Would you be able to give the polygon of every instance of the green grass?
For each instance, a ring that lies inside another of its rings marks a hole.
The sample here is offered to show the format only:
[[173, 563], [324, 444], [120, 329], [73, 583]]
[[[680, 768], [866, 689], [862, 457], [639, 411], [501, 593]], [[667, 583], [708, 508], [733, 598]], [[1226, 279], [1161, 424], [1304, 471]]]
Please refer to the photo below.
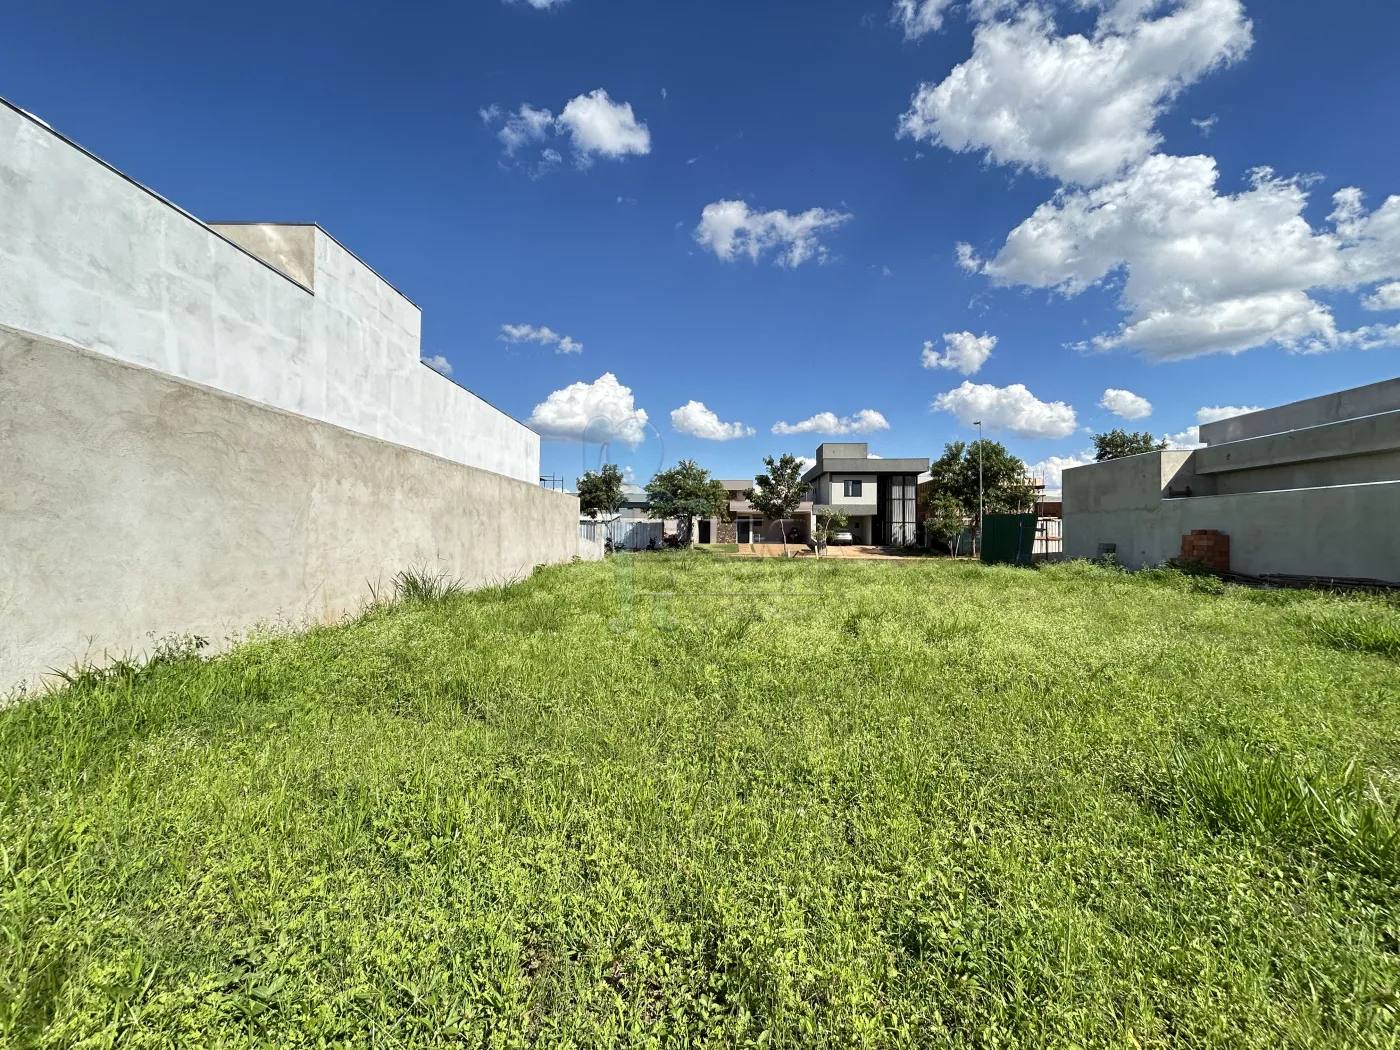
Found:
[[215, 660], [199, 660], [196, 639], [170, 644], [151, 665], [76, 675], [67, 689], [0, 711], [0, 1046], [27, 1047], [1331, 1047], [1400, 1045], [1400, 812], [1400, 608], [1381, 599], [1251, 591], [1169, 571], [1134, 575], [1079, 564], [1032, 571], [947, 561], [735, 560], [678, 552], [549, 569], [514, 587], [459, 594], [445, 581], [404, 580], [402, 600], [342, 626], [254, 640]]

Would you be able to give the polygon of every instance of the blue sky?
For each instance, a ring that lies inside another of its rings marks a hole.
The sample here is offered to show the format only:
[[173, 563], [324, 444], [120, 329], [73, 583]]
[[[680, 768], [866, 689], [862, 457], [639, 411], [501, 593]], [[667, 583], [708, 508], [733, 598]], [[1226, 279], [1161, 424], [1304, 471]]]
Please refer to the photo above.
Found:
[[[1400, 197], [1400, 135], [1395, 134], [1400, 4], [1238, 0], [967, 0], [624, 3], [619, 0], [470, 0], [446, 5], [284, 4], [196, 5], [134, 1], [121, 5], [72, 2], [20, 6], [9, 12], [0, 46], [0, 93], [203, 219], [318, 221], [424, 309], [424, 355], [444, 358], [455, 379], [554, 437], [577, 435], [584, 417], [615, 419], [614, 456], [644, 480], [659, 464], [692, 455], [721, 476], [750, 476], [765, 453], [809, 454], [822, 439], [867, 440], [880, 455], [934, 455], [979, 415], [1027, 463], [1055, 466], [1084, 452], [1091, 432], [1122, 424], [1191, 440], [1188, 428], [1220, 408], [1271, 405], [1400, 373]], [[543, 469], [573, 478], [598, 450], [555, 439], [544, 443]]]

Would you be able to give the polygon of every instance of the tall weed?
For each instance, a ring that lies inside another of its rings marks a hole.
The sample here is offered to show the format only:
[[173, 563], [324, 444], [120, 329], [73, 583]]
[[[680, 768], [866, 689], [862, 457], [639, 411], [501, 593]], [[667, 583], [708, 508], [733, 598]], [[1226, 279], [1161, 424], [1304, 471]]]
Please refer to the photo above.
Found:
[[1280, 755], [1261, 755], [1234, 745], [1215, 744], [1194, 752], [1176, 749], [1165, 763], [1171, 791], [1180, 805], [1215, 831], [1227, 829], [1317, 850], [1332, 859], [1393, 882], [1400, 882], [1400, 799], [1385, 800], [1357, 762], [1351, 762], [1336, 776], [1307, 769]]
[[461, 580], [454, 578], [445, 572], [433, 572], [425, 566], [405, 568], [393, 577], [392, 584], [396, 601], [426, 603], [436, 602], [464, 593], [465, 587]]
[[1325, 645], [1339, 650], [1372, 653], [1394, 659], [1400, 659], [1400, 611], [1387, 602], [1371, 602], [1349, 599], [1319, 608], [1308, 609], [1301, 617], [1304, 626], [1314, 639]]

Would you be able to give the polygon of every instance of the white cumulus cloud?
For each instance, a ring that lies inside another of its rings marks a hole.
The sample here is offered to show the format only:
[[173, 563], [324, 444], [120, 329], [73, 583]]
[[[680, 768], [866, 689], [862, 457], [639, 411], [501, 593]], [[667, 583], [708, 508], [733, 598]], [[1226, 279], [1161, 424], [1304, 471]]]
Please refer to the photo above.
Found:
[[1261, 411], [1259, 406], [1214, 406], [1200, 408], [1197, 412], [1196, 419], [1199, 426], [1246, 414]]
[[1199, 426], [1191, 426], [1182, 431], [1164, 435], [1169, 450], [1190, 450], [1204, 447], [1199, 440]]
[[1400, 282], [1393, 282], [1378, 286], [1372, 294], [1363, 298], [1362, 302], [1363, 308], [1374, 311], [1400, 310]]
[[1139, 420], [1152, 414], [1153, 406], [1147, 399], [1124, 389], [1109, 388], [1105, 390], [1098, 405], [1127, 420]]
[[511, 344], [529, 342], [554, 346], [556, 353], [581, 353], [584, 345], [568, 337], [555, 332], [547, 326], [538, 327], [527, 324], [503, 324], [498, 339]]
[[1025, 438], [1062, 438], [1074, 433], [1078, 425], [1074, 409], [1062, 401], [1045, 402], [1038, 399], [1022, 384], [999, 387], [965, 381], [956, 389], [939, 395], [932, 403], [934, 410], [952, 413], [963, 426], [970, 426], [979, 419], [987, 429], [1009, 432]]
[[450, 376], [453, 370], [449, 361], [442, 354], [419, 358], [421, 362], [437, 372], [445, 376]]
[[[478, 111], [483, 123], [490, 127], [500, 124], [497, 134], [507, 156], [513, 158], [525, 147], [544, 143], [553, 136], [568, 136], [573, 147], [575, 162], [581, 168], [590, 166], [597, 156], [620, 159], [628, 155], [645, 155], [651, 151], [651, 136], [646, 124], [637, 119], [629, 102], [613, 102], [606, 90], [599, 88], [569, 100], [557, 117], [548, 108], [536, 108], [525, 102], [515, 111], [508, 113], [495, 103]], [[544, 147], [534, 174], [538, 176], [558, 164], [563, 158], [554, 147]]]
[[[566, 2], [566, 0], [522, 0], [531, 7], [538, 10], [545, 10]], [[505, 2], [510, 3], [522, 2], [520, 0], [505, 0]]]
[[958, 371], [965, 375], [975, 374], [988, 359], [997, 343], [997, 337], [989, 334], [977, 335], [968, 331], [954, 333], [947, 333], [942, 336], [946, 349], [942, 352], [935, 351], [933, 341], [923, 343], [922, 362], [924, 368], [940, 368]]
[[489, 125], [504, 117], [504, 121], [497, 135], [507, 155], [512, 156], [521, 148], [532, 143], [542, 141], [552, 132], [554, 125], [553, 115], [548, 109], [537, 109], [527, 104], [522, 104], [519, 110], [509, 115], [504, 115], [498, 106], [494, 105], [481, 111], [482, 120]]
[[578, 382], [554, 392], [535, 407], [526, 423], [546, 439], [559, 441], [598, 442], [619, 441], [635, 448], [644, 441], [648, 415], [644, 410], [635, 406], [632, 390], [620, 384], [613, 373], [605, 373], [592, 383]]
[[864, 409], [848, 417], [840, 417], [829, 411], [819, 413], [793, 425], [781, 421], [772, 425], [771, 432], [777, 435], [790, 435], [812, 433], [837, 435], [870, 433], [875, 431], [889, 429], [889, 424], [882, 414], [872, 409]]
[[1177, 450], [1188, 450], [1206, 447], [1200, 442], [1199, 429], [1202, 425], [1262, 410], [1252, 406], [1202, 406], [1196, 413], [1197, 425], [1190, 426], [1181, 431], [1164, 435], [1170, 449]]
[[1348, 289], [1400, 274], [1400, 196], [1392, 196], [1374, 211], [1366, 212], [1358, 189], [1336, 192], [1328, 227], [1314, 229], [1303, 215], [1309, 188], [1304, 180], [1276, 178], [1267, 168], [1254, 171], [1248, 190], [1220, 195], [1214, 158], [1155, 155], [1125, 176], [1092, 190], [1062, 191], [1011, 232], [995, 258], [977, 265], [996, 284], [1052, 288], [1070, 297], [1123, 275], [1120, 305], [1127, 317], [1119, 329], [1091, 339], [1094, 349], [1134, 348], [1153, 359], [1181, 359], [1214, 352], [1235, 353], [1272, 342], [1299, 353], [1382, 346], [1400, 340], [1400, 326], [1376, 325], [1340, 332], [1329, 307], [1308, 294], [1311, 289]]
[[891, 16], [891, 21], [902, 28], [906, 40], [918, 39], [930, 32], [937, 31], [942, 28], [944, 14], [957, 0], [895, 0]]
[[1062, 491], [1064, 470], [1094, 463], [1095, 459], [1091, 453], [1085, 452], [1066, 457], [1052, 456], [1028, 466], [1027, 470], [1032, 477], [1043, 479], [1045, 486], [1045, 496], [1050, 497], [1058, 496]]
[[815, 207], [796, 215], [780, 209], [764, 212], [753, 211], [743, 200], [720, 200], [704, 207], [700, 223], [694, 231], [695, 240], [722, 260], [731, 262], [738, 254], [746, 254], [754, 262], [770, 250], [776, 252], [778, 264], [791, 268], [811, 259], [826, 261], [828, 251], [818, 240], [818, 234], [840, 226], [850, 220], [851, 215]]
[[756, 430], [739, 422], [729, 423], [722, 422], [714, 411], [706, 407], [702, 402], [691, 400], [685, 405], [673, 410], [670, 415], [673, 428], [678, 432], [709, 440], [723, 441], [753, 436]]
[[[1060, 179], [1060, 191], [1011, 232], [991, 260], [980, 259], [971, 245], [957, 244], [957, 263], [967, 271], [983, 273], [997, 285], [1052, 289], [1068, 297], [1100, 285], [1117, 289], [1122, 325], [1087, 340], [1082, 348], [1135, 350], [1149, 359], [1172, 360], [1274, 344], [1301, 353], [1400, 345], [1400, 324], [1373, 324], [1343, 331], [1322, 293], [1376, 288], [1360, 305], [1378, 309], [1400, 297], [1390, 286], [1400, 278], [1400, 196], [1391, 196], [1370, 211], [1354, 186], [1336, 192], [1327, 222], [1314, 225], [1304, 216], [1314, 177], [1284, 178], [1261, 166], [1239, 192], [1222, 192], [1214, 157], [1160, 155], [1156, 121], [1183, 89], [1213, 70], [1242, 58], [1252, 45], [1252, 27], [1239, 0], [1076, 0], [1077, 7], [1098, 9], [1095, 27], [1087, 33], [1061, 33], [1051, 3], [970, 0], [969, 11], [976, 21], [972, 54], [939, 83], [922, 85], [900, 123], [900, 133], [957, 150], [982, 152], [988, 161], [1032, 169]], [[1214, 117], [1195, 122], [1207, 134]]]
[[651, 136], [646, 124], [637, 121], [630, 103], [614, 103], [605, 90], [599, 88], [586, 95], [578, 96], [568, 102], [557, 121], [560, 131], [569, 133], [578, 156], [586, 161], [597, 155], [616, 159], [630, 154], [645, 155], [651, 151]]
[[1029, 168], [1071, 182], [1094, 184], [1146, 158], [1161, 141], [1153, 126], [1168, 102], [1214, 67], [1242, 58], [1252, 43], [1252, 31], [1239, 0], [1181, 0], [1155, 20], [1143, 17], [1163, 5], [1145, 0], [1124, 0], [1106, 4], [1091, 35], [1059, 35], [1048, 5], [1021, 5], [1009, 19], [988, 21], [976, 27], [972, 55], [939, 83], [921, 85], [899, 123], [899, 136], [934, 142], [956, 151], [983, 151], [991, 161]]

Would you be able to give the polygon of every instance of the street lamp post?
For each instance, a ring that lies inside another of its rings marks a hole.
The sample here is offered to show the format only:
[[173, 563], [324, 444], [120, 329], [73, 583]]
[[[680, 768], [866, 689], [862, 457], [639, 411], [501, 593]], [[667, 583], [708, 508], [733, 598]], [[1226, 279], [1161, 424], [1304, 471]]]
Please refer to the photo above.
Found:
[[983, 470], [983, 457], [984, 449], [982, 437], [982, 421], [975, 421], [974, 425], [978, 428], [979, 478], [979, 505], [978, 526], [974, 551], [975, 556], [980, 545], [984, 522], [984, 493]]

